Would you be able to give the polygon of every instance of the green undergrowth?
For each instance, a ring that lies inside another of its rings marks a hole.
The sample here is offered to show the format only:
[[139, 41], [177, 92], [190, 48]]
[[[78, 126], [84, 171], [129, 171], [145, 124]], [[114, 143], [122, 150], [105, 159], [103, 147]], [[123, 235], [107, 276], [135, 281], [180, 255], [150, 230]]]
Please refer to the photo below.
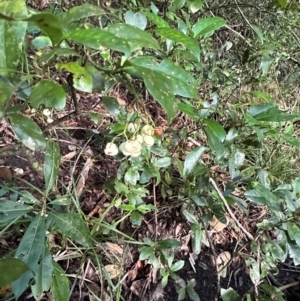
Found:
[[[298, 65], [299, 44], [296, 32], [299, 6], [294, 2], [278, 1], [241, 5], [237, 3], [229, 5], [199, 1], [143, 2], [129, 1], [120, 7], [113, 3], [100, 6], [87, 3], [69, 8], [62, 5], [52, 5], [42, 12], [28, 6], [23, 0], [0, 1], [1, 42], [0, 47], [0, 119], [15, 135], [11, 150], [25, 148], [42, 156], [42, 163], [33, 164], [42, 180], [42, 188], [7, 177], [0, 190], [0, 238], [19, 237], [20, 241], [12, 243], [0, 256], [0, 286], [13, 288], [3, 299], [16, 300], [29, 289], [37, 301], [48, 291], [56, 301], [68, 301], [79, 285], [97, 300], [125, 300], [127, 292], [122, 289], [126, 249], [133, 245], [138, 249], [140, 262], [146, 262], [157, 270], [162, 289], [170, 283], [175, 285], [179, 299], [201, 300], [195, 289], [196, 279], [184, 279], [177, 274], [187, 263], [176, 259], [175, 252], [182, 244], [174, 238], [143, 237], [138, 240], [135, 234], [143, 224], [143, 215], [151, 213], [155, 219], [162, 208], [146, 200], [153, 196], [153, 186], [159, 198], [179, 207], [192, 235], [191, 251], [199, 256], [212, 220], [216, 219], [225, 224], [229, 215], [244, 236], [240, 248], [234, 254], [241, 254], [255, 289], [241, 296], [231, 288], [224, 288], [217, 284], [222, 300], [273, 300], [275, 292], [278, 300], [284, 300], [282, 290], [263, 281], [280, 263], [291, 257], [295, 265], [300, 264], [299, 175], [299, 103], [294, 86], [299, 78]], [[109, 172], [101, 188], [109, 202], [98, 218], [90, 217], [82, 209], [82, 197], [94, 157], [87, 152], [82, 157], [85, 162], [84, 169], [79, 172], [77, 162], [71, 168], [69, 184], [63, 183], [58, 171], [63, 169], [61, 147], [58, 134], [61, 123], [76, 117], [93, 121], [96, 129], [88, 132], [86, 145], [98, 151], [104, 160], [113, 160], [117, 165], [117, 174]], [[100, 114], [93, 110], [81, 111], [78, 96], [101, 92], [101, 102], [107, 114]], [[232, 207], [239, 211], [246, 220], [251, 207], [265, 208], [266, 214], [253, 229], [245, 229], [245, 222], [235, 218]], [[92, 265], [100, 285], [97, 293], [84, 281], [83, 266]], [[125, 106], [114, 96], [120, 87], [130, 96]], [[79, 269], [73, 274], [65, 274], [66, 264], [69, 260], [77, 262]], [[120, 231], [120, 225], [128, 221], [133, 230], [131, 234]], [[227, 180], [218, 181], [213, 170], [217, 166]], [[216, 273], [223, 275], [230, 263], [230, 258]], [[161, 113], [160, 119], [154, 118], [153, 103], [156, 111]], [[0, 150], [1, 158], [5, 158], [8, 150]], [[119, 213], [117, 217], [109, 218], [112, 210]], [[240, 252], [249, 245], [251, 253]], [[259, 18], [253, 11], [261, 11]]]

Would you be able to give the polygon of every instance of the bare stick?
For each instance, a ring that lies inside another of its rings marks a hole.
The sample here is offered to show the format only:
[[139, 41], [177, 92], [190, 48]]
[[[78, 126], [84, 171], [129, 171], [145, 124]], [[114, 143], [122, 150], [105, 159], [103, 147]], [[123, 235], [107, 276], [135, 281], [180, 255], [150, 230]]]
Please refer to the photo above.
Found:
[[231, 217], [243, 232], [245, 233], [249, 240], [254, 240], [253, 236], [243, 227], [234, 215], [230, 208], [230, 207], [227, 202], [225, 198], [222, 193], [217, 186], [216, 182], [211, 178], [209, 178], [209, 181], [213, 186], [216, 191], [223, 202], [227, 210]]

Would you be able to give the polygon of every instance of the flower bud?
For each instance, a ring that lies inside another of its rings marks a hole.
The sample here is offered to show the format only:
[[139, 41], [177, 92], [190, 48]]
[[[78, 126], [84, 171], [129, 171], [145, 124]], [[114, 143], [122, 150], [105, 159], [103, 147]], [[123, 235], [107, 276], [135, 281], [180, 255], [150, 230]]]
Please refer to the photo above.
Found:
[[117, 155], [119, 151], [117, 145], [111, 142], [109, 142], [108, 144], [107, 142], [104, 152], [106, 155], [113, 156]]
[[142, 134], [149, 136], [152, 136], [154, 134], [154, 130], [152, 126], [148, 125], [145, 125], [142, 129]]
[[154, 143], [155, 142], [153, 137], [152, 136], [144, 135], [142, 136], [143, 140], [143, 143], [147, 146], [152, 146]]
[[138, 128], [137, 124], [130, 122], [132, 123], [129, 123], [127, 127], [127, 131], [130, 133], [135, 133], [136, 132]]

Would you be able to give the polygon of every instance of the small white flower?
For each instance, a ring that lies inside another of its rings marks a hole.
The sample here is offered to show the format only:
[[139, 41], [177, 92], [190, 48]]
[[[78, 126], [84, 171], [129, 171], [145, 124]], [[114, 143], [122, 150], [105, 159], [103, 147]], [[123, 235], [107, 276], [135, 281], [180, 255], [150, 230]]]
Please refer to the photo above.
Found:
[[111, 142], [109, 142], [108, 144], [107, 142], [104, 152], [105, 154], [110, 156], [114, 156], [118, 154], [119, 150], [117, 145]]
[[155, 141], [153, 137], [152, 136], [144, 135], [142, 136], [143, 140], [143, 143], [147, 146], [151, 146], [153, 145]]
[[138, 157], [141, 153], [142, 148], [142, 144], [139, 141], [135, 140], [131, 139], [133, 140], [129, 140], [121, 144], [119, 148], [122, 153], [126, 156]]
[[142, 129], [142, 134], [149, 136], [152, 136], [154, 134], [154, 130], [152, 126], [148, 125], [145, 125]]
[[143, 142], [143, 136], [138, 134], [135, 138], [135, 140], [137, 140], [141, 145]]
[[129, 123], [127, 127], [127, 131], [131, 133], [135, 133], [136, 132], [138, 128], [137, 124], [130, 122], [132, 123]]
[[52, 114], [50, 110], [48, 109], [44, 109], [43, 111], [43, 115], [48, 117], [49, 116], [53, 115]]
[[54, 120], [50, 117], [47, 118], [47, 123], [52, 123]]

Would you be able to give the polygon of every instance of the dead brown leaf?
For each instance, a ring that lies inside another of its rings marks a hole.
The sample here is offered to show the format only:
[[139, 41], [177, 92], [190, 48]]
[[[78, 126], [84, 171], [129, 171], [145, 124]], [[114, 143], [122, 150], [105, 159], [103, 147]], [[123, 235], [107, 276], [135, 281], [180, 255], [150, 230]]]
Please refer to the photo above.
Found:
[[81, 195], [82, 192], [85, 186], [85, 183], [88, 177], [88, 174], [90, 169], [93, 165], [92, 159], [91, 158], [87, 158], [86, 162], [84, 166], [77, 185], [76, 190], [77, 195]]

